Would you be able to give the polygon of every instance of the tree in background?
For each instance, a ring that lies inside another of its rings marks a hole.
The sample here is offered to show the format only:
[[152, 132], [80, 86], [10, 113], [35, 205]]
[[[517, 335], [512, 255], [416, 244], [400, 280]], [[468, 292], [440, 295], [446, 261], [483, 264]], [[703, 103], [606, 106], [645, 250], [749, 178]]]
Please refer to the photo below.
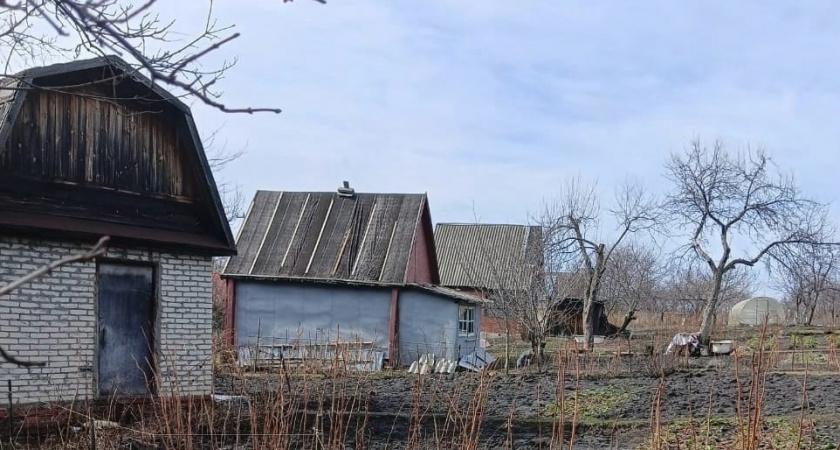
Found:
[[458, 261], [459, 268], [479, 291], [482, 297], [489, 300], [484, 307], [490, 316], [501, 319], [504, 331], [505, 371], [509, 371], [511, 337], [516, 334], [530, 344], [532, 357], [540, 366], [543, 359], [543, 349], [552, 325], [552, 312], [557, 304], [570, 296], [575, 282], [573, 278], [552, 278], [545, 269], [563, 267], [569, 259], [567, 255], [545, 251], [556, 237], [550, 234], [553, 230], [540, 223], [534, 223], [529, 226], [539, 231], [529, 233], [529, 242], [525, 243], [524, 259], [514, 258], [504, 249], [487, 240], [477, 239], [470, 247], [470, 255], [463, 247], [459, 247]]
[[[698, 260], [685, 261], [679, 259], [663, 261], [669, 268], [668, 275], [663, 281], [659, 307], [661, 311], [671, 311], [678, 312], [685, 317], [702, 320], [702, 314], [713, 278], [706, 268], [698, 264]], [[724, 276], [717, 306], [713, 314], [713, 318], [724, 314], [737, 303], [753, 296], [754, 275], [744, 267], [727, 272]]]
[[[546, 243], [545, 255], [558, 255], [555, 259], [564, 261], [572, 259], [583, 275], [586, 288], [583, 294], [583, 312], [585, 349], [591, 349], [594, 332], [593, 304], [601, 302], [601, 293], [604, 277], [611, 264], [615, 250], [629, 237], [644, 231], [652, 231], [659, 223], [659, 209], [654, 198], [647, 195], [639, 183], [625, 182], [617, 191], [611, 207], [602, 210], [594, 186], [584, 184], [577, 178], [568, 183], [555, 202], [546, 205], [538, 220], [543, 225], [544, 233], [549, 239]], [[605, 228], [609, 227], [610, 222], [615, 224], [614, 237], [608, 241], [604, 237]]]
[[629, 241], [616, 249], [604, 276], [602, 296], [609, 299], [608, 309], [617, 312], [624, 312], [624, 318], [619, 328], [619, 333], [624, 332], [631, 323], [636, 318], [635, 313], [641, 309], [649, 311], [656, 311], [661, 303], [666, 270], [661, 253], [652, 244], [636, 241]]
[[[774, 272], [778, 277], [776, 288], [783, 292], [793, 308], [796, 324], [810, 326], [813, 321], [818, 305], [830, 297], [832, 293], [838, 289], [838, 248], [833, 246], [809, 244], [786, 249], [775, 256], [776, 268]], [[829, 237], [821, 239], [827, 241]]]
[[701, 259], [712, 279], [703, 301], [702, 320], [699, 332], [701, 343], [708, 343], [714, 315], [719, 303], [726, 275], [739, 267], [753, 267], [766, 256], [797, 245], [823, 245], [822, 232], [826, 225], [825, 206], [802, 195], [791, 177], [781, 174], [764, 151], [752, 150], [729, 152], [719, 140], [710, 148], [695, 140], [683, 153], [672, 154], [666, 164], [667, 176], [673, 187], [664, 204], [672, 225], [688, 232], [688, 243], [682, 248]]

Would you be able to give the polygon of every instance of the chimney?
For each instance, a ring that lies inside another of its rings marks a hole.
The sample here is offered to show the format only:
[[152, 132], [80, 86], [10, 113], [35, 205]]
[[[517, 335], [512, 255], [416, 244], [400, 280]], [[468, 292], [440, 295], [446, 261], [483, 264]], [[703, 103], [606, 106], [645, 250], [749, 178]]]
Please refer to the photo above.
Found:
[[348, 181], [343, 181], [343, 187], [339, 187], [337, 191], [339, 196], [342, 197], [350, 198], [354, 197], [355, 193], [354, 189], [350, 187], [350, 185]]

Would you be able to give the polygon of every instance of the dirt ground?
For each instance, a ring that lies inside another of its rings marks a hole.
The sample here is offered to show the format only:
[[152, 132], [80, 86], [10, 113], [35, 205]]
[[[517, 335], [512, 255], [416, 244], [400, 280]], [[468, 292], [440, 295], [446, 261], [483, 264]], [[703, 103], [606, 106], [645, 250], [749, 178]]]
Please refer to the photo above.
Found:
[[[412, 375], [404, 373], [385, 373], [354, 376], [350, 383], [345, 379], [339, 389], [334, 389], [329, 378], [293, 379], [292, 390], [308, 389], [324, 393], [307, 407], [317, 409], [319, 401], [328, 407], [348, 392], [363, 392], [369, 400], [368, 448], [398, 448], [407, 438], [404, 432], [412, 418], [422, 416], [429, 434], [440, 424], [434, 420], [475, 410], [480, 404], [482, 448], [543, 448], [551, 441], [553, 423], [565, 423], [566, 442], [571, 436], [571, 424], [576, 423], [574, 448], [648, 448], [653, 433], [652, 420], [664, 427], [696, 422], [737, 424], [737, 417], [748, 417], [751, 391], [750, 363], [742, 361], [737, 374], [731, 357], [682, 359], [675, 363], [683, 366], [664, 377], [656, 376], [651, 357], [624, 357], [614, 361], [587, 366], [576, 377], [574, 367], [566, 365], [565, 376], [557, 366], [548, 367], [542, 372], [529, 368], [508, 376], [497, 372], [482, 375], [466, 372], [449, 375]], [[773, 423], [800, 424], [805, 420], [814, 421], [807, 431], [815, 444], [826, 446], [840, 441], [840, 420], [837, 411], [840, 400], [840, 374], [777, 371], [760, 376], [759, 386], [763, 386], [762, 416]], [[247, 387], [233, 377], [217, 376], [216, 393], [237, 394], [246, 389], [253, 395], [284, 388], [276, 383], [277, 377], [255, 375], [248, 378]]]

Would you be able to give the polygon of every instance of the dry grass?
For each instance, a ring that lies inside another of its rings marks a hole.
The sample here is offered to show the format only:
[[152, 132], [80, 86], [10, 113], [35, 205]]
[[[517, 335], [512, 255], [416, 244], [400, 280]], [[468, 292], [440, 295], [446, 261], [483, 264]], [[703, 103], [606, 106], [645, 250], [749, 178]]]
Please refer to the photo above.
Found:
[[[803, 406], [800, 417], [765, 417], [764, 410], [766, 376], [771, 372], [787, 365], [777, 331], [761, 329], [753, 349], [739, 349], [732, 357], [732, 375], [738, 386], [737, 413], [732, 417], [713, 417], [711, 394], [707, 404], [687, 412], [687, 419], [668, 422], [662, 419], [662, 395], [669, 383], [668, 375], [686, 366], [688, 359], [652, 355], [646, 373], [641, 374], [621, 357], [595, 353], [580, 353], [572, 341], [555, 347], [551, 363], [545, 369], [557, 377], [551, 402], [539, 406], [543, 417], [520, 417], [514, 404], [509, 411], [488, 411], [488, 399], [493, 383], [522, 381], [522, 373], [508, 379], [493, 371], [457, 375], [455, 383], [436, 376], [414, 375], [403, 407], [386, 415], [371, 412], [376, 396], [370, 382], [391, 376], [387, 373], [352, 373], [337, 358], [331, 365], [308, 371], [304, 364], [291, 373], [279, 367], [258, 374], [230, 363], [230, 355], [219, 351], [214, 361], [214, 370], [225, 373], [243, 400], [218, 402], [206, 397], [182, 397], [177, 382], [159, 396], [129, 405], [116, 399], [95, 408], [90, 405], [61, 405], [66, 414], [60, 427], [29, 441], [20, 437], [0, 448], [106, 449], [145, 448], [184, 449], [360, 449], [367, 448], [448, 449], [515, 448], [519, 433], [537, 434], [535, 448], [571, 449], [580, 443], [581, 433], [599, 426], [606, 434], [621, 434], [621, 418], [611, 418], [610, 411], [624, 404], [641, 401], [635, 392], [609, 388], [593, 390], [580, 387], [583, 380], [646, 376], [658, 379], [650, 407], [649, 433], [640, 448], [662, 450], [737, 449], [741, 450], [826, 448], [827, 442], [815, 431], [814, 420]], [[826, 360], [819, 370], [840, 373], [834, 341], [829, 340]], [[803, 369], [802, 404], [807, 405], [807, 375], [812, 369], [806, 358]], [[488, 420], [502, 431], [488, 431]], [[113, 420], [117, 423], [92, 422], [97, 419]], [[802, 352], [819, 350], [805, 347]]]

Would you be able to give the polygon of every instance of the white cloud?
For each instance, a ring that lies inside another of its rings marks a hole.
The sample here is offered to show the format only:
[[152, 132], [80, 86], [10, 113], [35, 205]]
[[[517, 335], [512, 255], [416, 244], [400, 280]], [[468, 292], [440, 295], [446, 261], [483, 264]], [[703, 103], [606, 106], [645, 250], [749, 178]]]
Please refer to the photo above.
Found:
[[840, 33], [829, 18], [837, 16], [838, 6], [829, 1], [791, 5], [758, 2], [654, 2], [636, 3], [457, 1], [436, 4], [371, 1], [285, 4], [253, 0], [218, 4], [221, 18], [236, 23], [243, 36], [236, 44], [241, 63], [225, 82], [228, 103], [283, 107], [283, 115], [225, 116], [199, 106], [197, 114], [204, 130], [226, 123], [222, 133], [231, 145], [248, 141], [248, 154], [224, 175], [241, 181], [249, 193], [256, 189], [331, 190], [346, 178], [364, 191], [429, 191], [436, 220], [472, 220], [474, 204], [478, 214], [487, 221], [521, 221], [571, 173], [598, 180], [605, 191], [629, 172], [662, 190], [662, 159], [695, 137], [728, 139], [733, 145], [758, 144], [766, 146], [782, 166], [796, 173], [806, 190], [824, 199], [834, 199], [838, 133], [835, 123], [840, 107], [836, 78]]

